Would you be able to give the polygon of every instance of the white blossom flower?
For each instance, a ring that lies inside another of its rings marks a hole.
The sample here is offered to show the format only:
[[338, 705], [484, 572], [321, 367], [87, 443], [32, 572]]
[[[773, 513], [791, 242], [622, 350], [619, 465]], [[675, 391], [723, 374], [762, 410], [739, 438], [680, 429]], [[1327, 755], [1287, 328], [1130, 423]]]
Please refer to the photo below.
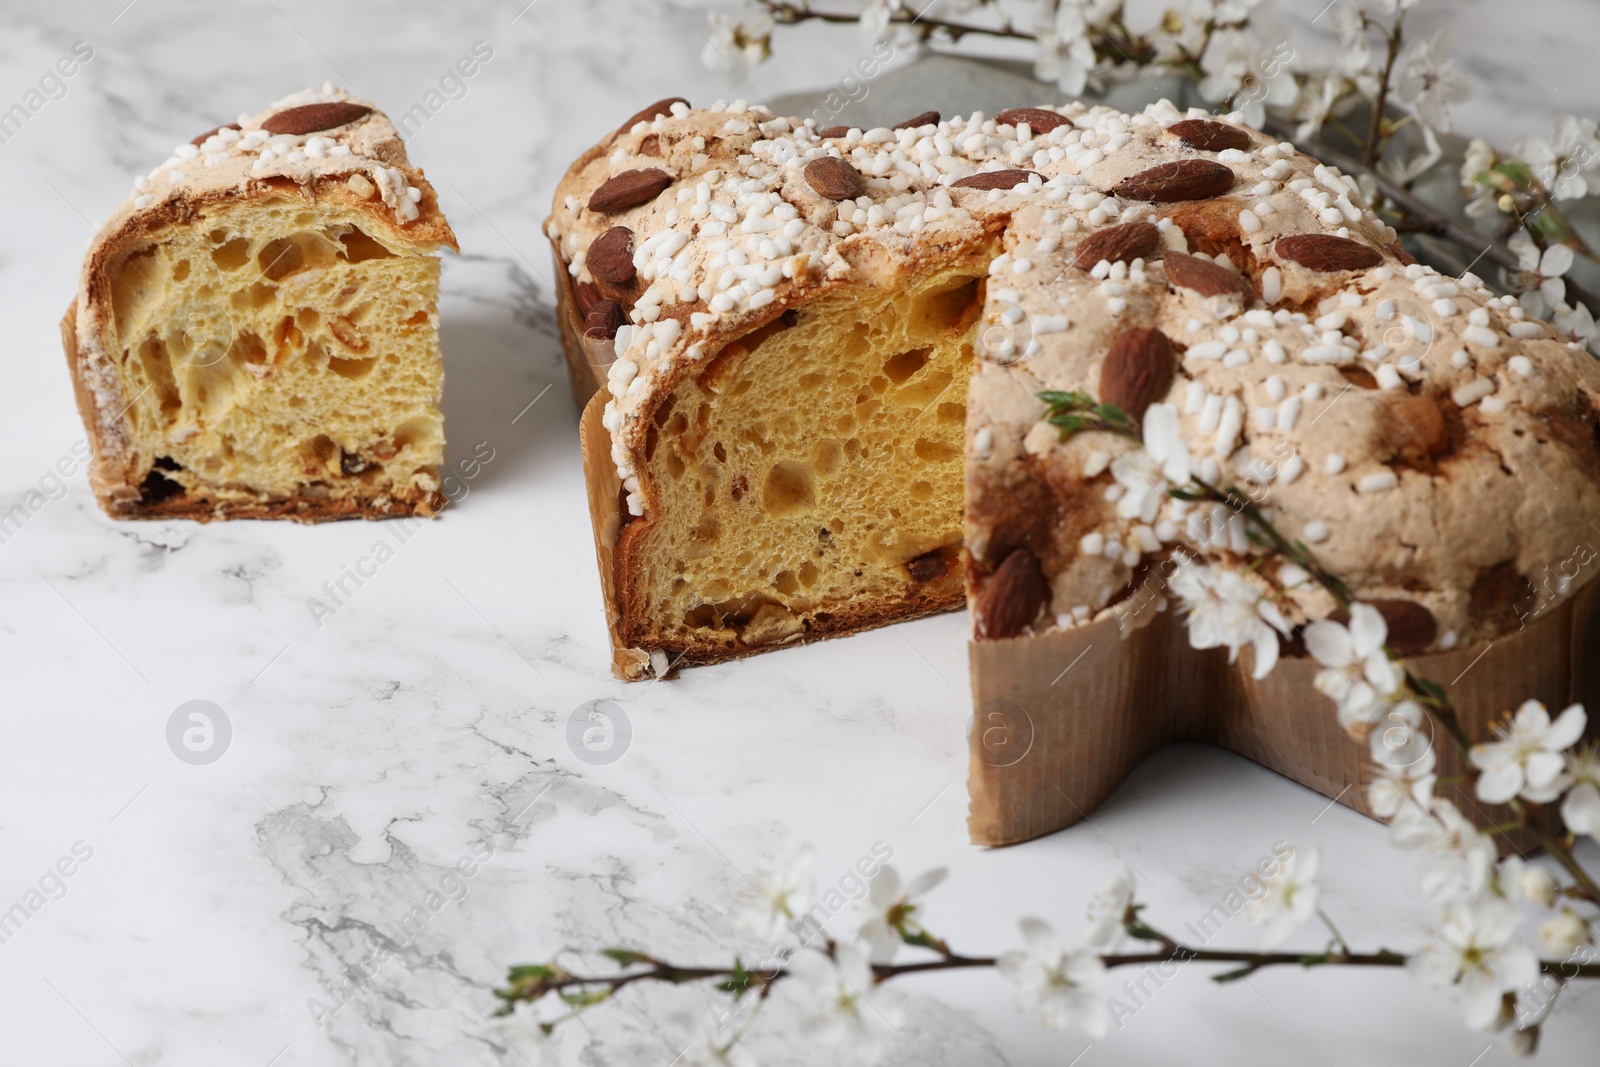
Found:
[[672, 1063], [690, 1067], [756, 1067], [756, 1059], [736, 1043], [743, 1034], [730, 1025], [735, 1013], [714, 1002], [706, 1002], [699, 1011], [674, 1013], [670, 1020], [681, 1030], [687, 1032], [687, 1042]]
[[1515, 871], [1515, 887], [1517, 892], [1531, 903], [1544, 907], [1551, 907], [1558, 898], [1560, 888], [1548, 872], [1513, 855], [1501, 863], [1503, 868], [1502, 883], [1507, 882], [1511, 873]]
[[1341, 71], [1331, 70], [1307, 78], [1301, 90], [1294, 112], [1294, 117], [1300, 121], [1296, 129], [1296, 138], [1302, 140], [1312, 138], [1327, 120], [1335, 104], [1346, 90], [1349, 81]]
[[1189, 9], [1191, 19], [1197, 22], [1213, 21], [1219, 26], [1242, 23], [1249, 18], [1254, 8], [1259, 7], [1263, 0], [1192, 0]]
[[751, 934], [761, 937], [769, 937], [788, 922], [805, 912], [810, 907], [813, 884], [810, 871], [813, 850], [808, 846], [803, 846], [787, 860], [780, 863], [771, 871], [757, 871], [754, 883], [741, 895], [740, 906], [735, 915], [736, 924]]
[[1190, 644], [1197, 649], [1229, 647], [1231, 663], [1244, 645], [1252, 645], [1255, 652], [1254, 678], [1265, 678], [1276, 664], [1279, 653], [1278, 633], [1289, 634], [1291, 627], [1278, 608], [1263, 596], [1259, 589], [1242, 576], [1186, 560], [1175, 569], [1169, 581], [1171, 591], [1183, 600], [1187, 611]]
[[1520, 917], [1516, 907], [1497, 897], [1481, 897], [1468, 901], [1455, 901], [1446, 906], [1438, 940], [1420, 950], [1408, 960], [1408, 971], [1423, 984], [1436, 989], [1453, 988], [1464, 1003], [1468, 1025], [1481, 1030], [1492, 1030], [1501, 1015], [1503, 995], [1538, 977], [1538, 959], [1530, 948], [1513, 942]]
[[946, 867], [931, 869], [903, 885], [899, 874], [891, 865], [884, 865], [870, 883], [869, 901], [874, 913], [861, 928], [859, 936], [869, 947], [870, 960], [874, 963], [888, 963], [893, 960], [902, 941], [900, 929], [918, 910], [918, 899], [942, 883], [949, 873]]
[[1414, 7], [1419, 0], [1371, 0], [1373, 9], [1378, 14], [1391, 17], [1400, 12]]
[[836, 948], [834, 958], [812, 951], [801, 951], [787, 965], [802, 998], [808, 1023], [824, 1043], [852, 1048], [864, 1065], [878, 1062], [886, 1050], [877, 1028], [878, 1020], [895, 1027], [903, 1015], [896, 1001], [876, 983], [865, 953], [851, 946], [841, 945]]
[[1420, 150], [1409, 157], [1402, 155], [1399, 142], [1392, 142], [1385, 150], [1377, 168], [1381, 174], [1397, 184], [1407, 184], [1428, 170], [1442, 158], [1443, 150], [1435, 130], [1430, 126], [1419, 122], [1416, 127], [1420, 132], [1422, 143]]
[[1558, 309], [1553, 321], [1558, 330], [1565, 334], [1569, 342], [1582, 346], [1595, 354], [1600, 356], [1600, 332], [1589, 309], [1581, 303], [1572, 308]]
[[1154, 521], [1171, 487], [1187, 485], [1191, 477], [1193, 460], [1181, 436], [1177, 408], [1169, 404], [1153, 404], [1143, 413], [1142, 432], [1145, 447], [1125, 452], [1112, 463], [1110, 472], [1124, 491], [1117, 503], [1117, 513], [1124, 518], [1137, 518], [1146, 524]]
[[1594, 122], [1571, 115], [1558, 117], [1552, 138], [1529, 138], [1519, 143], [1515, 155], [1530, 166], [1535, 175], [1556, 200], [1579, 199], [1589, 194], [1589, 175], [1600, 162], [1600, 145]]
[[1579, 948], [1590, 943], [1592, 932], [1588, 922], [1568, 909], [1564, 909], [1561, 913], [1542, 924], [1538, 932], [1538, 939], [1541, 950], [1551, 957], [1564, 960], [1574, 955]]
[[1451, 38], [1448, 30], [1442, 31], [1430, 40], [1414, 40], [1403, 49], [1397, 61], [1393, 86], [1396, 98], [1409, 107], [1425, 127], [1450, 133], [1451, 125], [1448, 108], [1470, 96], [1471, 84], [1448, 56]]
[[1404, 678], [1403, 669], [1386, 653], [1387, 624], [1381, 613], [1371, 605], [1359, 602], [1352, 605], [1348, 625], [1325, 619], [1312, 622], [1303, 630], [1306, 647], [1323, 668], [1314, 677], [1314, 687], [1338, 705], [1340, 726], [1348, 731], [1370, 726], [1379, 720], [1385, 703], [1399, 690]]
[[730, 65], [736, 68], [752, 69], [770, 56], [771, 18], [759, 18], [754, 26], [723, 12], [711, 12], [710, 26], [701, 55], [703, 65], [709, 69], [718, 70]]
[[[1391, 730], [1373, 731], [1369, 736], [1369, 746], [1380, 775], [1367, 785], [1368, 806], [1378, 818], [1392, 819], [1408, 799], [1425, 809], [1431, 805], [1436, 779], [1437, 757], [1431, 742], [1420, 730], [1414, 730], [1410, 744], [1394, 746]], [[1415, 709], [1415, 703], [1407, 702], [1394, 708], [1393, 715], [1409, 715], [1409, 709], [1402, 711], [1406, 704]]]
[[1044, 26], [1036, 33], [1035, 74], [1040, 80], [1055, 83], [1066, 96], [1077, 96], [1082, 93], [1097, 60], [1090, 36], [1090, 23], [1076, 4], [1064, 4], [1059, 7], [1055, 20]]
[[1206, 55], [1206, 75], [1199, 85], [1200, 96], [1211, 102], [1231, 101], [1230, 106], [1241, 113], [1246, 124], [1259, 127], [1264, 123], [1266, 107], [1289, 108], [1297, 101], [1299, 90], [1287, 62], [1293, 50], [1286, 51], [1286, 42], [1269, 44], [1247, 31], [1230, 29], [1215, 32]]
[[1072, 1023], [1080, 1026], [1092, 1037], [1103, 1037], [1109, 1030], [1110, 1015], [1102, 989], [1107, 970], [1098, 955], [1085, 949], [1064, 954], [1051, 927], [1039, 919], [1024, 918], [1019, 923], [1027, 947], [1002, 954], [997, 965], [1000, 973], [1016, 987], [1018, 999], [1024, 1008], [1036, 1011], [1043, 1026], [1059, 1030]]
[[1403, 803], [1391, 824], [1391, 841], [1401, 850], [1417, 850], [1423, 853], [1423, 870], [1420, 884], [1425, 897], [1437, 903], [1461, 896], [1474, 896], [1483, 891], [1498, 855], [1492, 839], [1477, 829], [1451, 801], [1435, 797], [1427, 809], [1415, 803]]
[[1354, 82], [1359, 90], [1370, 97], [1376, 94], [1378, 79], [1373, 69], [1371, 41], [1367, 21], [1361, 8], [1355, 4], [1340, 4], [1334, 9], [1332, 17], [1339, 44], [1339, 52], [1333, 68]]
[[1320, 847], [1314, 844], [1303, 851], [1297, 850], [1286, 860], [1282, 862], [1271, 876], [1264, 879], [1264, 893], [1247, 904], [1245, 912], [1248, 922], [1264, 927], [1261, 943], [1264, 949], [1274, 949], [1284, 944], [1295, 930], [1311, 919], [1316, 911], [1319, 895], [1315, 880], [1320, 868]]
[[1129, 908], [1133, 903], [1136, 886], [1135, 872], [1129, 864], [1123, 861], [1105, 888], [1090, 902], [1089, 927], [1085, 947], [1097, 953], [1114, 953], [1126, 938], [1125, 920]]
[[863, 32], [872, 41], [882, 40], [888, 33], [892, 11], [895, 0], [868, 0], [858, 20]]
[[1519, 708], [1509, 725], [1498, 730], [1499, 741], [1475, 745], [1470, 752], [1471, 762], [1481, 771], [1475, 788], [1478, 798], [1488, 803], [1504, 803], [1520, 794], [1532, 799], [1554, 799], [1543, 792], [1556, 783], [1564, 767], [1562, 752], [1582, 737], [1587, 722], [1582, 705], [1570, 705], [1553, 723], [1544, 704], [1530, 699]]
[[1566, 826], [1572, 833], [1600, 837], [1600, 748], [1593, 743], [1567, 753], [1563, 784], [1565, 795], [1561, 811]]
[[1520, 268], [1513, 276], [1513, 285], [1522, 291], [1518, 299], [1530, 315], [1543, 315], [1547, 303], [1552, 308], [1566, 307], [1564, 276], [1574, 263], [1574, 252], [1568, 245], [1553, 244], [1541, 251], [1526, 230], [1519, 230], [1508, 242], [1508, 246], [1517, 256]]

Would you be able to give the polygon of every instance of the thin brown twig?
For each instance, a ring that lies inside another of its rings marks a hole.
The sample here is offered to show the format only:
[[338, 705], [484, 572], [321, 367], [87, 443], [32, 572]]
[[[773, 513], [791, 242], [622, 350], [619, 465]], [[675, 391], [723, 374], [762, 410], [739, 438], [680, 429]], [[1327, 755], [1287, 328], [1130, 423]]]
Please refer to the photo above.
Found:
[[1396, 14], [1396, 19], [1387, 36], [1386, 43], [1387, 47], [1386, 60], [1381, 76], [1367, 136], [1363, 148], [1363, 162], [1369, 167], [1375, 163], [1381, 151], [1381, 140], [1382, 126], [1393, 70], [1399, 54], [1402, 38], [1405, 13], [1403, 9]]
[[[1266, 968], [1282, 966], [1315, 967], [1319, 966], [1402, 967], [1408, 963], [1408, 955], [1387, 950], [1359, 953], [1347, 951], [1306, 953], [1195, 949], [1174, 943], [1157, 951], [1102, 955], [1100, 960], [1107, 969], [1167, 963], [1233, 964], [1242, 969], [1217, 977], [1231, 980]], [[639, 981], [658, 981], [675, 984], [693, 981], [740, 979], [746, 983], [738, 992], [761, 991], [794, 973], [786, 967], [755, 973], [732, 967], [687, 967], [658, 962], [643, 970], [608, 976], [569, 974], [496, 992], [508, 1003], [537, 1000], [549, 993], [567, 990], [605, 990], [607, 995]], [[999, 957], [949, 954], [937, 959], [900, 964], [872, 964], [874, 980], [879, 983], [903, 976], [946, 971], [997, 968]], [[1540, 963], [1541, 972], [1566, 978], [1600, 979], [1600, 963], [1575, 964], [1567, 961], [1545, 960]]]

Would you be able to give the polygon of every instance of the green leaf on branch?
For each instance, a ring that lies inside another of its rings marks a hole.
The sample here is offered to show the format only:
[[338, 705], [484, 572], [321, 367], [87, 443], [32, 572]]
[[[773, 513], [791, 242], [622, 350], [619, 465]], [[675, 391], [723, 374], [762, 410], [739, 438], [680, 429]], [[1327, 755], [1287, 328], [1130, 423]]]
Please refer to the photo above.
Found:
[[610, 986], [593, 990], [561, 991], [558, 996], [568, 1005], [579, 1009], [586, 1008], [602, 1002], [610, 998], [615, 991]]
[[1419, 690], [1421, 695], [1441, 707], [1448, 706], [1448, 696], [1444, 688], [1441, 684], [1429, 679], [1418, 676], [1413, 679], [1413, 686]]
[[1504, 175], [1520, 185], [1525, 186], [1531, 185], [1533, 181], [1533, 175], [1531, 169], [1527, 164], [1513, 160], [1505, 160], [1496, 164], [1493, 170]]
[[1252, 965], [1215, 975], [1211, 980], [1218, 984], [1224, 984], [1244, 978], [1253, 973], [1257, 968]]
[[943, 940], [936, 937], [920, 927], [915, 928], [901, 928], [899, 932], [903, 943], [914, 946], [925, 947], [944, 954], [949, 954], [948, 944]]
[[746, 969], [740, 960], [736, 958], [733, 970], [729, 977], [719, 982], [714, 987], [721, 991], [732, 994], [736, 1000], [749, 991], [755, 980], [754, 974]]
[[1073, 391], [1046, 390], [1035, 394], [1047, 404], [1046, 421], [1060, 430], [1062, 440], [1084, 430], [1098, 430], [1137, 437], [1133, 422], [1118, 405], [1097, 402], [1093, 396], [1085, 392]]
[[514, 984], [526, 982], [532, 980], [550, 980], [559, 977], [562, 973], [559, 968], [548, 965], [536, 964], [532, 965], [521, 965], [510, 968], [507, 979]]
[[1160, 942], [1170, 941], [1167, 937], [1141, 921], [1136, 920], [1128, 923], [1125, 927], [1127, 934], [1134, 939], [1145, 941]]
[[643, 963], [655, 963], [654, 959], [647, 954], [633, 950], [619, 947], [603, 949], [602, 954], [611, 959], [622, 967]]

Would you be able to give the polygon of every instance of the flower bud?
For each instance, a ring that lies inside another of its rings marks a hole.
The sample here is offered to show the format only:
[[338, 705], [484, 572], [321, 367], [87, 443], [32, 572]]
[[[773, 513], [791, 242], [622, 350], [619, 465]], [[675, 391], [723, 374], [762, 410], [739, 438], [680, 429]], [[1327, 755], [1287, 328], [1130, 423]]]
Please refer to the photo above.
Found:
[[1580, 947], [1590, 941], [1590, 929], [1585, 921], [1570, 911], [1564, 911], [1559, 915], [1551, 919], [1541, 926], [1538, 935], [1540, 946], [1547, 955], [1563, 959], [1569, 957]]
[[1510, 1055], [1520, 1058], [1530, 1057], [1536, 1053], [1539, 1041], [1540, 1031], [1538, 1026], [1514, 1030], [1507, 1037], [1507, 1050]]
[[1523, 871], [1520, 881], [1521, 892], [1532, 903], [1546, 907], [1553, 905], [1557, 897], [1558, 888], [1553, 879], [1540, 868], [1529, 866]]

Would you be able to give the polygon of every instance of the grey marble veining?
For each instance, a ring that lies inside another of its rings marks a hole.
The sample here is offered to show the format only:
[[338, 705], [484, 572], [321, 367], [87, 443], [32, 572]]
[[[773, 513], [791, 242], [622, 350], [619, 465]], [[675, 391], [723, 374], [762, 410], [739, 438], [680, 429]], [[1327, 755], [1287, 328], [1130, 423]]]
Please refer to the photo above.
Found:
[[[539, 228], [557, 177], [597, 133], [659, 96], [768, 98], [829, 82], [862, 45], [850, 30], [802, 29], [779, 39], [779, 58], [745, 77], [700, 67], [699, 7], [648, 0], [232, 4], [147, 0], [26, 5], [11, 0], [0, 40], [0, 109], [19, 99], [75, 41], [90, 42], [94, 56], [0, 148], [0, 303], [7, 329], [0, 511], [36, 491], [44, 502], [0, 543], [0, 669], [7, 705], [0, 754], [0, 913], [36, 889], [60, 858], [88, 852], [0, 941], [0, 1063], [35, 1065], [512, 1065], [527, 1062], [489, 993], [511, 963], [541, 960], [568, 946], [638, 945], [683, 962], [718, 962], [758, 948], [731, 920], [749, 876], [807, 841], [824, 885], [879, 840], [907, 873], [946, 863], [953, 873], [927, 909], [928, 925], [972, 953], [1012, 947], [1017, 915], [1040, 914], [1070, 932], [1120, 856], [1135, 864], [1154, 918], [1174, 927], [1206, 911], [1275, 840], [1322, 842], [1326, 900], [1352, 938], [1367, 942], [1424, 923], [1409, 863], [1385, 847], [1380, 828], [1256, 766], [1202, 746], [1159, 753], [1083, 826], [1022, 847], [983, 853], [965, 844], [965, 622], [951, 615], [630, 687], [609, 678], [572, 409], [553, 325], [548, 250]], [[400, 113], [480, 40], [494, 57], [410, 139], [462, 241], [444, 267], [442, 307], [451, 465], [492, 452], [443, 519], [406, 534], [395, 524], [116, 524], [94, 507], [81, 470], [57, 482], [82, 441], [56, 333], [91, 228], [172, 144], [299, 87], [334, 79]], [[1221, 990], [1194, 973], [1167, 984], [1081, 1062], [1361, 1063], [1379, 1033], [1398, 1062], [1467, 1065], [1488, 1043], [1460, 1027], [1453, 1006], [1403, 977], [1278, 972]], [[1417, 26], [1452, 25], [1481, 92], [1458, 120], [1505, 142], [1594, 97], [1598, 76], [1586, 53], [1600, 27], [1589, 4], [1482, 0], [1449, 14], [1424, 3]], [[966, 974], [909, 980], [893, 1064], [1070, 1064], [1086, 1039], [1039, 1030], [993, 976]], [[666, 1065], [681, 1047], [667, 1017], [705, 994], [687, 989], [636, 989], [557, 1031], [564, 1063]], [[181, 762], [167, 745], [168, 717], [189, 700], [214, 701], [233, 728], [226, 755], [207, 766]], [[612, 700], [631, 720], [631, 747], [613, 764], [585, 764], [568, 745], [568, 718], [594, 700]], [[780, 988], [750, 1044], [762, 1064], [832, 1062], [808, 1044]], [[1566, 998], [1545, 1037], [1548, 1056], [1579, 1063], [1595, 1041], [1593, 992]], [[376, 574], [319, 619], [308, 604], [381, 540], [392, 550]], [[1255, 932], [1238, 923], [1225, 938], [1253, 945]], [[1307, 22], [1319, 4], [1284, 4]]]

